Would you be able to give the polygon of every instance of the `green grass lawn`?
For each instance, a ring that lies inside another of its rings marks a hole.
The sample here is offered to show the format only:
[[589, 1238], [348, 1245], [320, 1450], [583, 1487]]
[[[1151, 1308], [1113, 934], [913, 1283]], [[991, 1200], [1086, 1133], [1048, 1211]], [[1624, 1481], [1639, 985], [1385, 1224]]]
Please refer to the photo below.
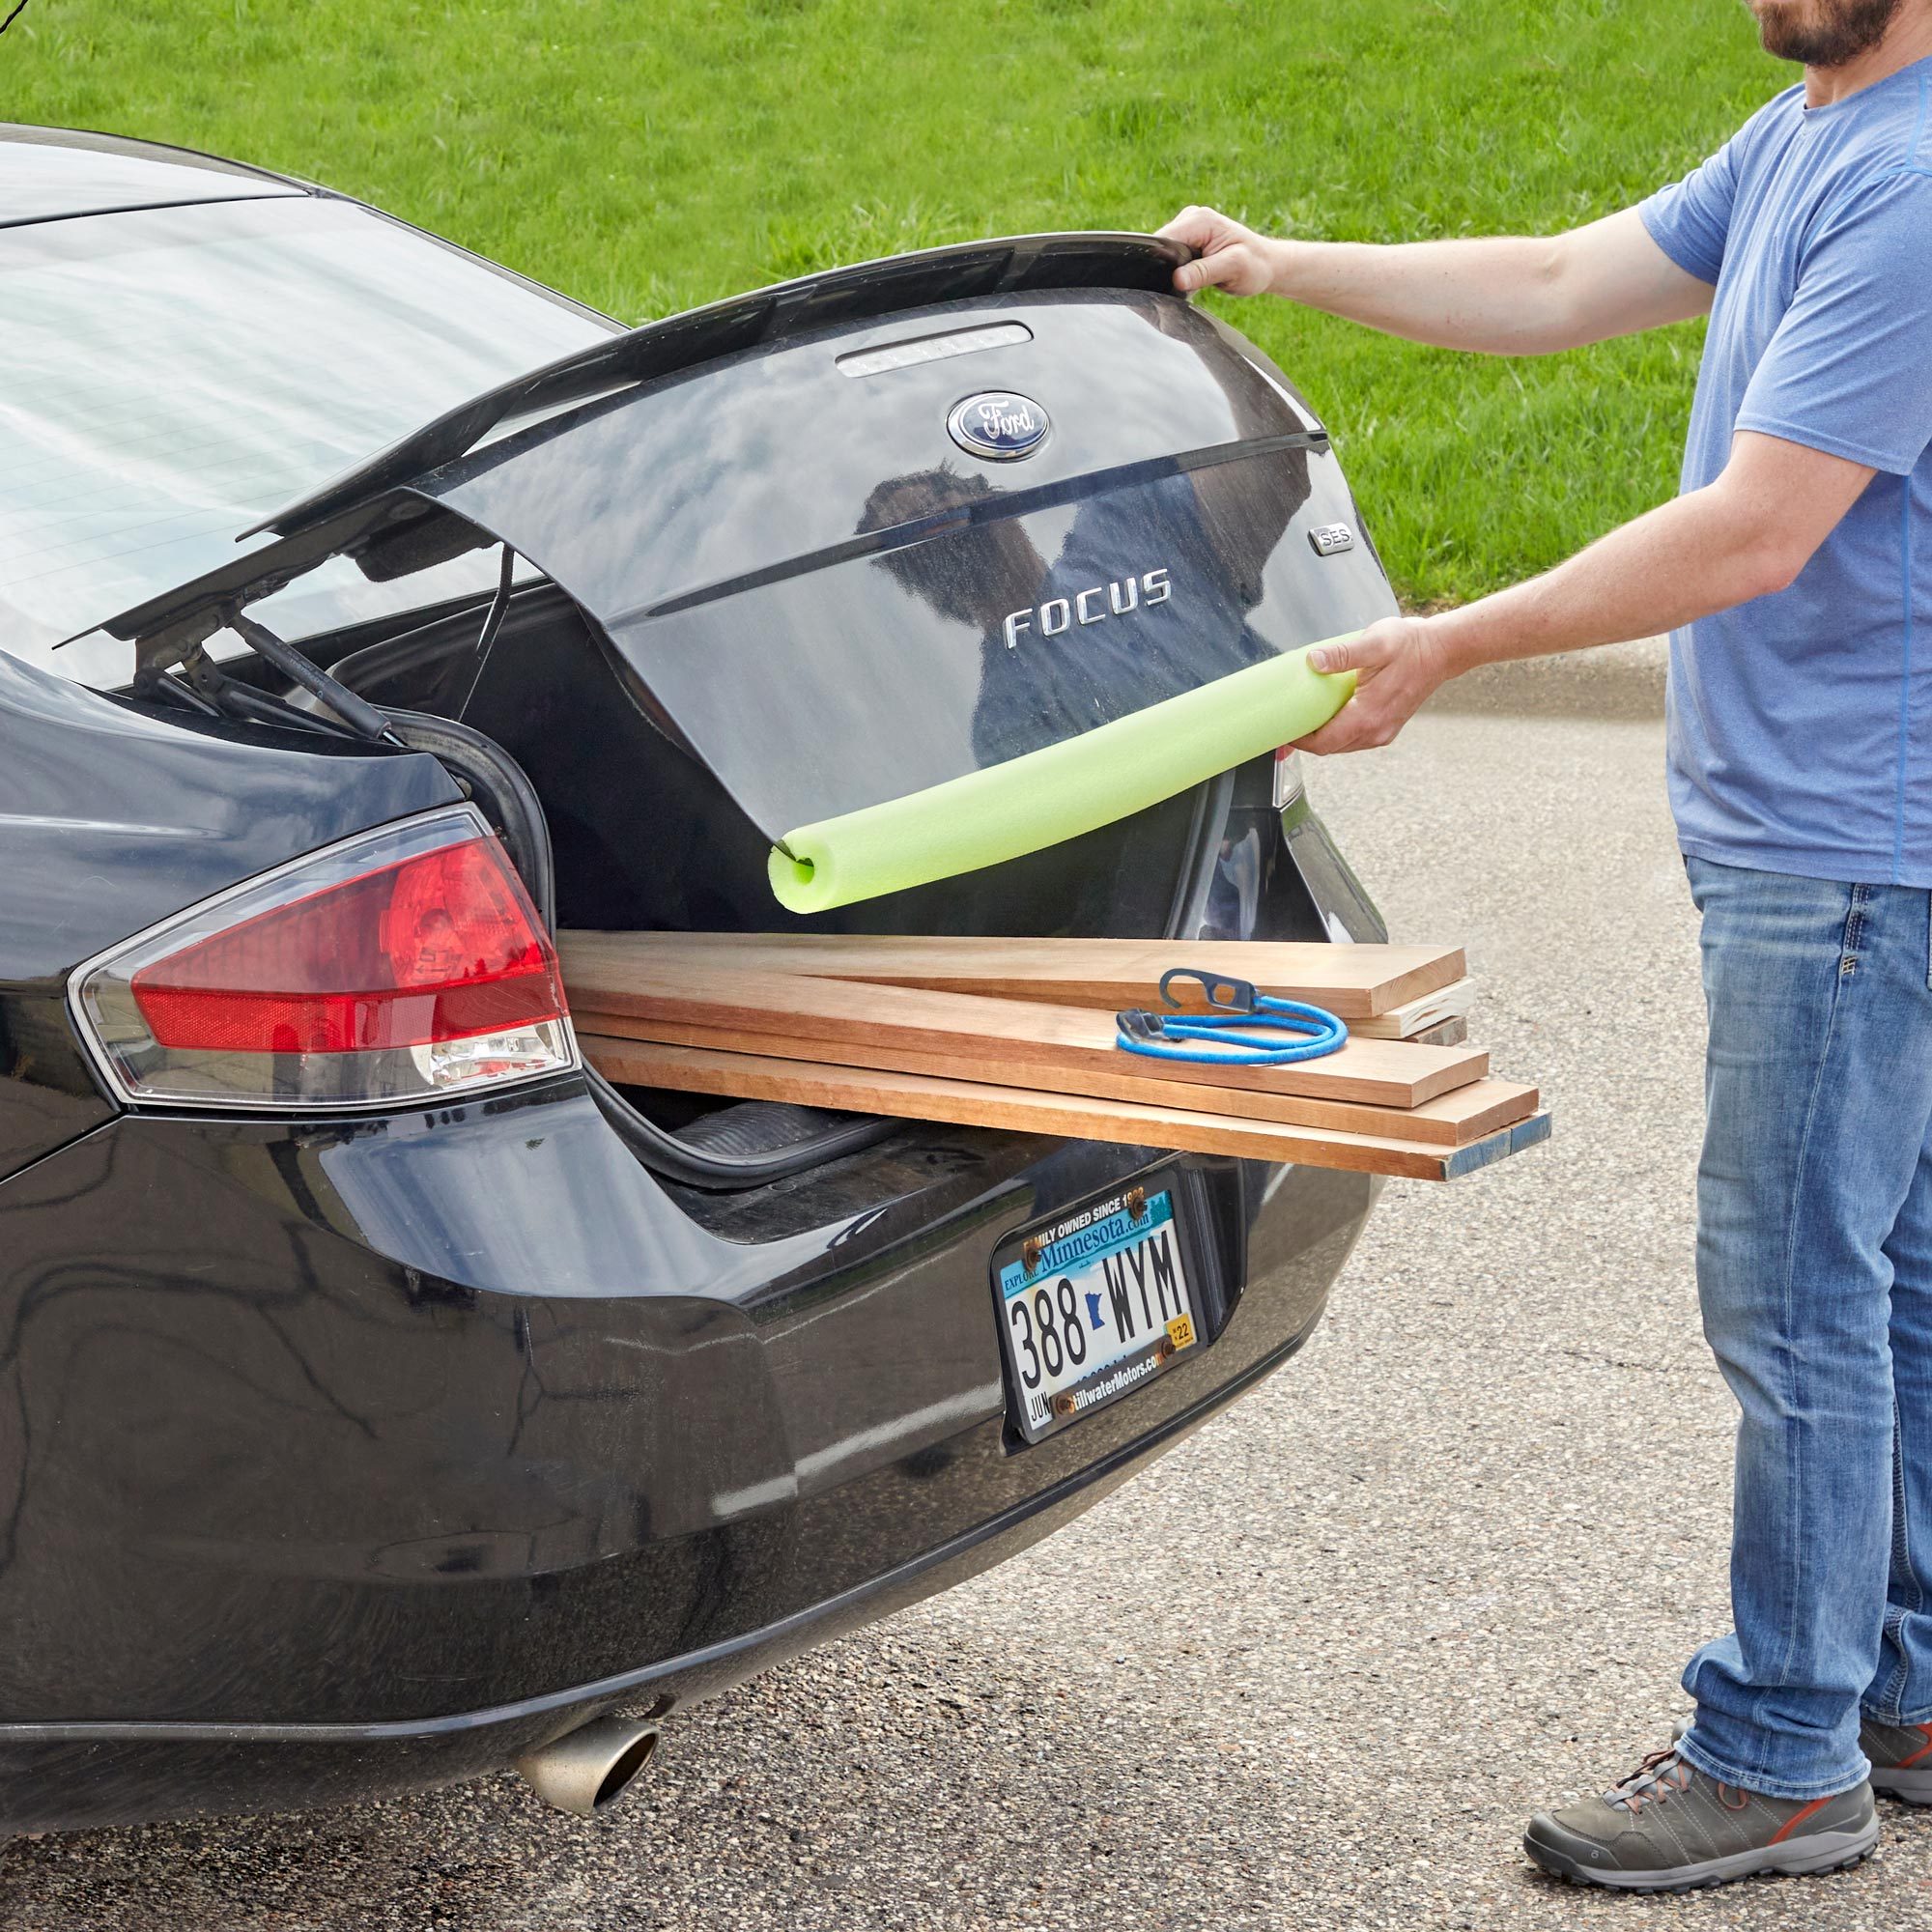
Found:
[[[0, 44], [0, 112], [20, 120], [108, 128], [221, 151], [353, 191], [627, 319], [641, 319], [810, 269], [932, 242], [1038, 228], [1155, 227], [1186, 200], [1211, 201], [1264, 227], [1317, 238], [1396, 240], [1502, 230], [1548, 232], [1619, 208], [1692, 164], [1793, 73], [1763, 56], [1738, 0], [33, 0]], [[1700, 336], [1695, 327], [1540, 361], [1503, 362], [1415, 349], [1272, 300], [1229, 306], [1324, 412], [1402, 591], [1415, 602], [1469, 596], [1548, 564], [1671, 492]]]

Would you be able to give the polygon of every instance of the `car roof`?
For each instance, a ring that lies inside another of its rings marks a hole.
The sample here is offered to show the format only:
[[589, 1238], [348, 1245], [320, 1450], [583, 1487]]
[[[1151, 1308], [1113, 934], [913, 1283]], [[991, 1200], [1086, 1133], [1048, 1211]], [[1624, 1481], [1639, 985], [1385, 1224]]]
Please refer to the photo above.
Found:
[[260, 169], [179, 148], [103, 133], [0, 123], [0, 229], [57, 219], [174, 205], [299, 195], [310, 191], [300, 185]]

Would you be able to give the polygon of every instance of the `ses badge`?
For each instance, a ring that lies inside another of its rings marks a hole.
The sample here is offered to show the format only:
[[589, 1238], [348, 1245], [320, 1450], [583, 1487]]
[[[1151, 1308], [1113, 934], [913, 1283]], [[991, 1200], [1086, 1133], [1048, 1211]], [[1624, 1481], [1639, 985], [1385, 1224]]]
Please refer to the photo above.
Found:
[[1050, 430], [1050, 419], [1039, 404], [1014, 392], [989, 391], [974, 394], [957, 403], [948, 417], [948, 433], [962, 449], [991, 461], [1013, 461], [1030, 455], [1043, 443]]

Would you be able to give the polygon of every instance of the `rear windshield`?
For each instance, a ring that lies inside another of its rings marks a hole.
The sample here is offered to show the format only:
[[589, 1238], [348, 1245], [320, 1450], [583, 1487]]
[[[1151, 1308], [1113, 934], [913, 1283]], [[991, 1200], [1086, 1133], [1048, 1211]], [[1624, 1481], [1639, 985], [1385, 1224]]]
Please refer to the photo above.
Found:
[[[465, 398], [604, 337], [615, 325], [355, 204], [302, 196], [52, 221], [0, 232], [0, 646], [42, 666], [102, 687], [124, 684], [132, 671], [130, 647], [99, 636], [54, 653], [52, 644], [234, 557], [237, 531]], [[486, 588], [496, 581], [495, 557], [478, 553], [391, 584], [373, 584], [339, 558], [256, 608], [263, 618], [295, 637]]]

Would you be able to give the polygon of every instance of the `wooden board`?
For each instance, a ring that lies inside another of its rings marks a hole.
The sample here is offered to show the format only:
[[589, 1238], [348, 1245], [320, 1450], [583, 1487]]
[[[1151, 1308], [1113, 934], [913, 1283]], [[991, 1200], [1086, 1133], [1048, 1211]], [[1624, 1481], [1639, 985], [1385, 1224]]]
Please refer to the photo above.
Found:
[[1415, 1038], [1452, 1021], [1466, 1019], [1475, 992], [1475, 980], [1465, 978], [1440, 989], [1406, 1002], [1383, 1013], [1349, 1023], [1350, 1034], [1357, 1037], [1395, 1039]]
[[[1049, 1086], [1056, 1092], [1151, 1105], [1184, 1108], [1347, 1133], [1395, 1137], [1447, 1147], [1465, 1146], [1535, 1113], [1539, 1100], [1537, 1089], [1485, 1078], [1406, 1110], [1263, 1090], [1145, 1078], [1136, 1071], [1146, 1062], [1119, 1052], [1111, 1065], [1099, 1059], [1045, 1072], [1037, 1063], [1006, 1058], [995, 1042], [982, 1043], [970, 1053], [934, 1054], [895, 1045], [847, 1040], [834, 1046], [793, 1036], [652, 1020], [649, 1037], [662, 1043], [908, 1073], [1038, 1091]], [[623, 1016], [578, 1012], [574, 1017], [580, 1033], [610, 1037], [623, 1037], [630, 1023]]]
[[564, 932], [558, 934], [566, 983], [588, 1009], [605, 1005], [596, 995], [641, 956], [689, 963], [702, 954], [724, 965], [884, 984], [1116, 1009], [1158, 1004], [1159, 975], [1174, 966], [1192, 966], [1248, 980], [1264, 991], [1298, 994], [1349, 1021], [1372, 1018], [1451, 985], [1465, 975], [1464, 955], [1460, 949], [1302, 942], [1194, 942], [1097, 939], [1031, 939], [763, 934]]
[[971, 1065], [976, 1056], [997, 1050], [1003, 1060], [1036, 1066], [1042, 1087], [1057, 1087], [1059, 1074], [1085, 1066], [1120, 1071], [1125, 1062], [1140, 1077], [1201, 1086], [1233, 1087], [1392, 1107], [1411, 1108], [1486, 1076], [1489, 1055], [1480, 1049], [1427, 1047], [1405, 1042], [1352, 1039], [1330, 1056], [1283, 1066], [1210, 1065], [1126, 1055], [1117, 1045], [1113, 1017], [1094, 1009], [773, 973], [739, 971], [700, 958], [679, 961], [631, 957], [623, 969], [601, 974], [593, 997], [565, 980], [574, 1001], [604, 1032], [649, 1038], [664, 1025], [783, 1036], [786, 1052], [838, 1062], [843, 1045], [891, 1046]]
[[775, 1100], [817, 1107], [1439, 1180], [1455, 1178], [1548, 1137], [1549, 1116], [1541, 1113], [1462, 1149], [1452, 1149], [1391, 1138], [1328, 1133], [1286, 1124], [930, 1077], [589, 1036], [582, 1043], [595, 1065], [615, 1082], [734, 1097]]

